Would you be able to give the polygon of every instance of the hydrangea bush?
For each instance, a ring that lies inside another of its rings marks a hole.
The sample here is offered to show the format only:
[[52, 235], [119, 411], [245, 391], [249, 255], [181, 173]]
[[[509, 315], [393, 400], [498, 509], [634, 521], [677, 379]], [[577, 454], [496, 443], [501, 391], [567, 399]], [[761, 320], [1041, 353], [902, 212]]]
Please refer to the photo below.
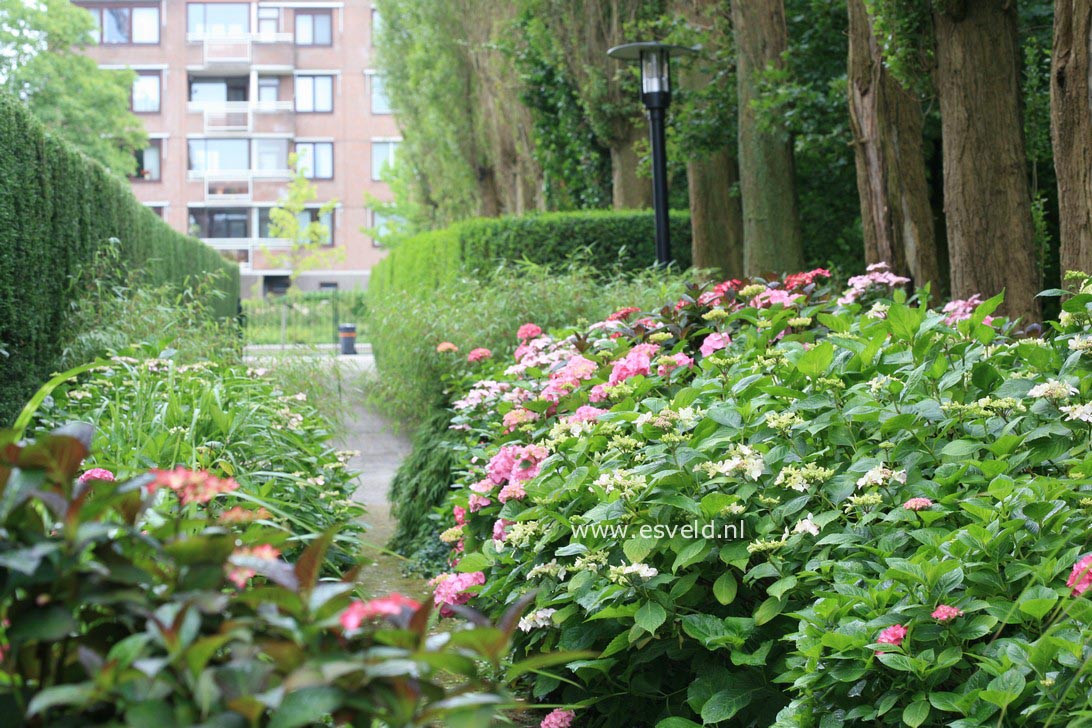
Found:
[[475, 357], [454, 407], [461, 469], [445, 510], [452, 571], [437, 577], [439, 606], [468, 602], [495, 613], [530, 593], [534, 608], [520, 621], [516, 652], [520, 658], [560, 650], [592, 650], [597, 656], [537, 674], [528, 686], [534, 697], [576, 710], [576, 726], [630, 726], [635, 720], [668, 728], [710, 724], [776, 726], [895, 725], [1064, 725], [1090, 717], [1092, 606], [1085, 594], [1092, 586], [1092, 403], [1092, 284], [1083, 274], [1070, 276], [1060, 321], [1023, 330], [995, 315], [1001, 299], [957, 301], [932, 311], [925, 293], [909, 299], [899, 278], [881, 264], [834, 291], [824, 270], [694, 288], [680, 302], [649, 313], [627, 309], [591, 326], [545, 334], [533, 326], [520, 328], [515, 362]]

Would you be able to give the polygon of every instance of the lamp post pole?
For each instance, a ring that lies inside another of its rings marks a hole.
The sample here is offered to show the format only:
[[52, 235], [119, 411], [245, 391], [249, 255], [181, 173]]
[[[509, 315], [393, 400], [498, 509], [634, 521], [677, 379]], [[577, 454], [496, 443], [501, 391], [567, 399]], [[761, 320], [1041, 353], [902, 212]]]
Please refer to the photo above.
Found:
[[646, 108], [650, 127], [650, 142], [653, 184], [653, 205], [655, 217], [655, 248], [657, 265], [664, 268], [672, 262], [669, 220], [665, 129], [666, 113], [671, 101], [670, 72], [669, 63], [671, 55], [694, 54], [697, 49], [654, 42], [639, 42], [620, 45], [608, 50], [608, 56], [621, 60], [638, 62], [641, 70], [642, 100]]

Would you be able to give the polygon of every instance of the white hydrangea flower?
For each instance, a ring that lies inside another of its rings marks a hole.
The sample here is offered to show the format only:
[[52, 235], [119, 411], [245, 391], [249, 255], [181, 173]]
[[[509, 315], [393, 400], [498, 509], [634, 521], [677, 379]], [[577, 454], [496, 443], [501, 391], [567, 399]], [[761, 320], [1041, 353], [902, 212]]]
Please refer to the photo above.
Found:
[[1070, 384], [1054, 379], [1048, 379], [1048, 381], [1037, 385], [1031, 388], [1028, 393], [1028, 397], [1039, 398], [1044, 398], [1054, 400], [1063, 399], [1077, 394], [1078, 390]]
[[657, 576], [658, 572], [654, 567], [638, 562], [638, 563], [615, 566], [611, 566], [608, 572], [608, 578], [611, 582], [619, 584], [627, 584], [630, 576], [635, 576], [642, 579], [647, 580]]
[[820, 530], [819, 526], [814, 522], [812, 514], [809, 512], [805, 518], [798, 521], [793, 530], [793, 533], [807, 533], [813, 536], [817, 536], [819, 534]]
[[907, 474], [905, 470], [894, 471], [882, 464], [871, 469], [856, 481], [857, 488], [875, 487], [887, 484], [892, 480], [901, 484], [905, 484], [907, 478]]
[[1064, 406], [1059, 409], [1067, 415], [1065, 420], [1072, 421], [1082, 421], [1088, 423], [1092, 423], [1092, 403], [1080, 404], [1082, 405]]
[[545, 608], [532, 612], [521, 618], [518, 624], [519, 629], [524, 632], [529, 632], [533, 629], [549, 627], [553, 626], [552, 616], [556, 613], [557, 609]]

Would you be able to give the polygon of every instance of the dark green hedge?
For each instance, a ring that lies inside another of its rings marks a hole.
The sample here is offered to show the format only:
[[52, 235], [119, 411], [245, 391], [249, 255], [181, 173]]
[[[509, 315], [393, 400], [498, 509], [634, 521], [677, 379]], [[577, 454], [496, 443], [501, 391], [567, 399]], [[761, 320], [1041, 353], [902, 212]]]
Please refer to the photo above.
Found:
[[[654, 243], [654, 217], [650, 211], [588, 211], [465, 220], [448, 228], [415, 236], [398, 245], [372, 272], [369, 287], [374, 295], [382, 295], [384, 291], [412, 291], [448, 280], [462, 271], [488, 270], [501, 261], [528, 261], [538, 264], [563, 265], [575, 259], [605, 270], [637, 270], [649, 267], [655, 262]], [[671, 216], [672, 246], [677, 264], [684, 269], [691, 265], [690, 224], [688, 212], [672, 211]]]
[[16, 99], [0, 94], [0, 351], [0, 417], [0, 421], [10, 420], [25, 400], [49, 375], [62, 346], [59, 337], [65, 315], [76, 295], [70, 280], [111, 237], [119, 239], [122, 263], [146, 274], [149, 284], [183, 283], [189, 275], [218, 270], [225, 297], [215, 303], [219, 315], [235, 315], [239, 290], [238, 267], [201, 242], [176, 232], [132, 195], [129, 185], [65, 143], [48, 134]]

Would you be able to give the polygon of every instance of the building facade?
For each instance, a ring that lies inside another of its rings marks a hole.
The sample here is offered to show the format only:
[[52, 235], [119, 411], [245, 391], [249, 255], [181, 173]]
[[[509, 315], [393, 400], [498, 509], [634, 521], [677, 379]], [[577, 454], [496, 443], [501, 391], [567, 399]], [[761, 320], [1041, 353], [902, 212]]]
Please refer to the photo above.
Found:
[[[131, 100], [133, 111], [145, 122], [150, 146], [138, 155], [138, 170], [131, 183], [136, 196], [175, 228], [198, 236], [240, 264], [246, 294], [280, 292], [289, 288], [288, 242], [269, 237], [269, 212], [284, 195], [293, 176], [288, 160], [291, 153], [319, 191], [300, 222], [321, 221], [330, 231], [328, 246], [338, 252], [324, 255], [315, 270], [302, 265], [293, 286], [305, 290], [366, 287], [368, 272], [383, 254], [367, 231], [382, 228], [386, 221], [367, 208], [366, 199], [389, 200], [389, 187], [379, 179], [384, 167], [393, 161], [400, 139], [375, 63], [373, 32], [380, 20], [370, 0], [274, 0], [209, 2], [113, 0], [78, 1], [95, 17], [97, 44], [87, 50], [103, 68], [131, 68], [136, 73]], [[319, 208], [332, 199], [338, 202], [332, 213], [320, 216]]]

